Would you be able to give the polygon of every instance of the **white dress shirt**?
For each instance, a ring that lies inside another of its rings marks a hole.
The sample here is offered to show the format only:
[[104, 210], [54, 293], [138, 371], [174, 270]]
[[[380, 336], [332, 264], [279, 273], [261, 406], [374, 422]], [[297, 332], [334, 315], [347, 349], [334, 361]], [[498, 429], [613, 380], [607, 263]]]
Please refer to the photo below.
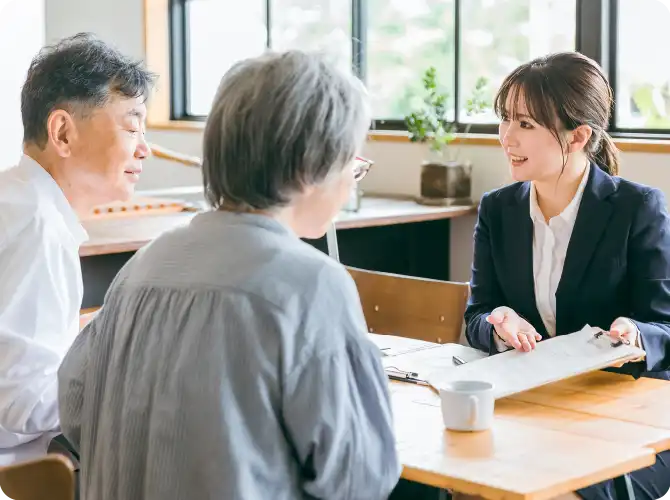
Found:
[[[0, 448], [12, 448], [3, 453], [0, 462], [29, 458], [35, 452], [47, 450], [44, 435], [59, 428], [57, 397], [57, 369], [79, 331], [79, 313], [84, 292], [78, 250], [87, 235], [60, 188], [49, 174], [36, 161], [24, 155], [18, 166], [0, 173]], [[21, 453], [28, 445], [18, 446], [29, 442], [32, 446], [31, 453]]]
[[591, 166], [587, 165], [579, 186], [573, 198], [566, 208], [558, 215], [550, 219], [547, 223], [537, 201], [537, 195], [534, 183], [530, 187], [530, 214], [533, 224], [533, 270], [536, 305], [549, 336], [555, 336], [556, 330], [556, 293], [562, 274], [568, 247]]
[[[536, 306], [549, 336], [553, 337], [556, 333], [556, 293], [562, 274], [568, 247], [591, 166], [587, 165], [579, 186], [572, 200], [560, 214], [549, 219], [548, 224], [537, 202], [537, 195], [535, 187], [531, 182], [529, 207], [531, 219], [533, 223], [533, 271]], [[500, 338], [494, 335], [497, 349], [502, 352], [510, 347]]]

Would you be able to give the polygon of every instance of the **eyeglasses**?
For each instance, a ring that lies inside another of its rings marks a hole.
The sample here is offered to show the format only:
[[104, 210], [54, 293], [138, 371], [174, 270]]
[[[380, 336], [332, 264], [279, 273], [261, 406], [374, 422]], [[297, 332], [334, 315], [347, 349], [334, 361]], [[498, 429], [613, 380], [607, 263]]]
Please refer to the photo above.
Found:
[[362, 157], [357, 156], [355, 159], [354, 170], [354, 180], [357, 182], [361, 181], [367, 174], [374, 163], [373, 161]]

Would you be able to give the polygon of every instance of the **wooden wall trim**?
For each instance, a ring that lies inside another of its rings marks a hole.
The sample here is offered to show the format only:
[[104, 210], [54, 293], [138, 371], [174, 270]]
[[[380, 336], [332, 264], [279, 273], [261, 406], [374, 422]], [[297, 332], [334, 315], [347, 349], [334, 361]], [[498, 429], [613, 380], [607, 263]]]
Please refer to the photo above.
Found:
[[155, 124], [170, 123], [170, 67], [169, 48], [170, 44], [169, 35], [169, 0], [144, 0], [144, 15], [145, 21], [144, 38], [146, 62], [148, 69], [157, 74], [158, 78], [155, 89], [148, 103], [148, 113], [147, 120], [149, 128], [155, 128]]
[[[623, 152], [632, 152], [662, 154], [670, 154], [670, 141], [631, 139], [615, 139], [616, 146]], [[159, 123], [149, 121], [148, 128], [155, 130], [165, 130], [185, 132], [201, 132], [204, 128], [204, 122], [184, 121], [171, 121]], [[373, 131], [368, 134], [368, 140], [372, 142], [384, 142], [405, 143], [409, 142], [408, 134], [397, 131], [387, 132], [381, 131]], [[484, 146], [499, 147], [499, 142], [497, 136], [480, 134], [480, 135], [465, 137], [461, 136], [456, 139], [455, 143], [473, 146]]]

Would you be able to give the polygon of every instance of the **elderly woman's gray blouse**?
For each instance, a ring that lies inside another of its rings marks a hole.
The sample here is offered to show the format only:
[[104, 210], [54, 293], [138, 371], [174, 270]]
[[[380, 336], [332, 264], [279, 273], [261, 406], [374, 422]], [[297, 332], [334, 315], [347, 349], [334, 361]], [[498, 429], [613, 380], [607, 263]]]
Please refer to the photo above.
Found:
[[116, 277], [99, 315], [79, 336], [59, 370], [61, 424], [64, 434], [81, 452], [81, 490], [84, 499], [106, 500], [269, 499], [321, 498], [328, 499], [386, 499], [399, 477], [387, 383], [377, 348], [366, 337], [366, 326], [355, 285], [343, 266], [301, 240], [275, 220], [259, 215], [210, 212], [197, 215], [189, 225], [164, 235], [136, 254]]

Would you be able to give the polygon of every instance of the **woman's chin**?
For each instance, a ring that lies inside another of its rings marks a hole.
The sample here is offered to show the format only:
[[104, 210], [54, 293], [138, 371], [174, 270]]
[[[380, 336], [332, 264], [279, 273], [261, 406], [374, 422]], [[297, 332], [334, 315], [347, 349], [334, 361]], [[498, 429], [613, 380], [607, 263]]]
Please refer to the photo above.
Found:
[[523, 166], [517, 166], [509, 165], [509, 169], [512, 179], [516, 182], [524, 182], [528, 181], [532, 179], [527, 169]]

